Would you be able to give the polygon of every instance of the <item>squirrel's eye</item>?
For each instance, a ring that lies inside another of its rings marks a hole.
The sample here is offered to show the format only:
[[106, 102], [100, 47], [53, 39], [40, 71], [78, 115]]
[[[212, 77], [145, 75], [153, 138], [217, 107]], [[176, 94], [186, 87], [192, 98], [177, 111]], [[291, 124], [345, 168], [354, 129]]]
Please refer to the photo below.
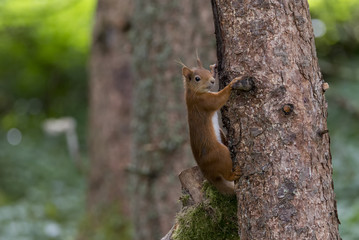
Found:
[[201, 80], [202, 79], [198, 76], [196, 76], [195, 79], [197, 82]]

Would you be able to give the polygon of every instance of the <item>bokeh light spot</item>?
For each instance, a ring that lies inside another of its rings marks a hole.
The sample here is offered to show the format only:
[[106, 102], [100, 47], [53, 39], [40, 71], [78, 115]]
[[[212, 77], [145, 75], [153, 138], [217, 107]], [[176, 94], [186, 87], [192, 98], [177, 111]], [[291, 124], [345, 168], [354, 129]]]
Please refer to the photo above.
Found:
[[16, 128], [14, 128], [10, 129], [7, 133], [7, 139], [8, 143], [15, 146], [20, 144], [22, 140], [22, 135], [21, 131]]
[[324, 35], [326, 32], [326, 26], [324, 22], [319, 19], [312, 19], [312, 24], [315, 37], [320, 37], [324, 36]]

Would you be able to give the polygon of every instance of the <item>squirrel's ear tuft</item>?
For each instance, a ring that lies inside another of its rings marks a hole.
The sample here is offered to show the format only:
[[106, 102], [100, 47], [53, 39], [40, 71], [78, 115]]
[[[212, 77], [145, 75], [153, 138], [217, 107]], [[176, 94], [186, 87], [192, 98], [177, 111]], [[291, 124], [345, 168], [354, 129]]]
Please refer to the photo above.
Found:
[[193, 72], [192, 70], [187, 67], [184, 66], [182, 69], [182, 74], [186, 79], [191, 80], [191, 76]]
[[196, 50], [196, 58], [197, 64], [199, 68], [203, 68], [202, 62], [201, 61], [199, 57], [197, 49]]

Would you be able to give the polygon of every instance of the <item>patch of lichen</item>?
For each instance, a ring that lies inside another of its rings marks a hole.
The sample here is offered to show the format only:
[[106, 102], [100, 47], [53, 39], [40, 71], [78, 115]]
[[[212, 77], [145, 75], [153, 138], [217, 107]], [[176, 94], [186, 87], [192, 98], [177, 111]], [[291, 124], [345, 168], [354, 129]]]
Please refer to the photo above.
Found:
[[172, 236], [173, 240], [239, 240], [237, 222], [237, 202], [235, 196], [225, 196], [219, 193], [213, 186], [206, 182], [205, 183], [203, 189], [206, 200], [202, 203], [184, 208], [177, 216], [177, 223], [178, 225]]

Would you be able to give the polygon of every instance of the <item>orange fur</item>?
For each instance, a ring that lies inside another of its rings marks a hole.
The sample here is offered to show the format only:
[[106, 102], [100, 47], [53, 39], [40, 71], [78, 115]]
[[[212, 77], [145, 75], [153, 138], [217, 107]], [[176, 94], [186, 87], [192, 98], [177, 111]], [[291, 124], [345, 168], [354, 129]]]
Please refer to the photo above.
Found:
[[[185, 95], [188, 114], [188, 120], [191, 146], [194, 157], [205, 178], [214, 185], [222, 194], [234, 194], [234, 188], [231, 182], [239, 178], [239, 169], [232, 170], [232, 162], [229, 150], [225, 145], [218, 141], [212, 121], [213, 115], [226, 103], [229, 98], [233, 84], [240, 79], [236, 77], [231, 83], [222, 90], [218, 92], [212, 92], [208, 91], [214, 86], [214, 76], [215, 72], [212, 65], [210, 71], [203, 68], [199, 59], [197, 59], [198, 67], [190, 68], [183, 65], [182, 72], [185, 88]], [[222, 131], [221, 135], [222, 143], [225, 138]]]

